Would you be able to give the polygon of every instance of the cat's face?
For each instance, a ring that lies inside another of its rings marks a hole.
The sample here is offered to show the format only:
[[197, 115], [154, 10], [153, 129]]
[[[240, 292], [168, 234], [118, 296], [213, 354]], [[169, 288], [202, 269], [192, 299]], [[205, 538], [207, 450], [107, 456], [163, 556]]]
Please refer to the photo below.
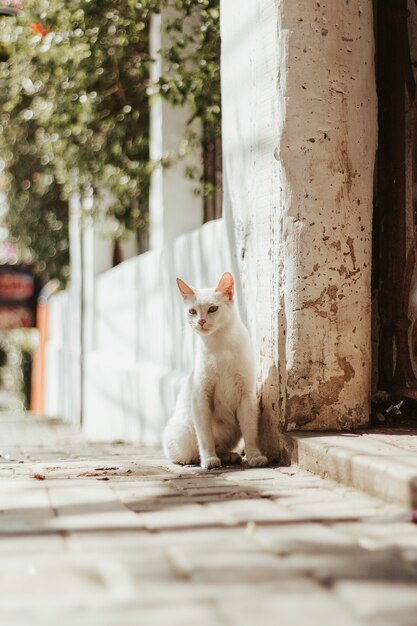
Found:
[[194, 331], [203, 337], [214, 333], [221, 329], [230, 319], [232, 314], [233, 300], [233, 287], [234, 283], [233, 278], [230, 273], [224, 273], [216, 288], [195, 289], [190, 287], [180, 279], [176, 280], [184, 302], [185, 311], [188, 322]]

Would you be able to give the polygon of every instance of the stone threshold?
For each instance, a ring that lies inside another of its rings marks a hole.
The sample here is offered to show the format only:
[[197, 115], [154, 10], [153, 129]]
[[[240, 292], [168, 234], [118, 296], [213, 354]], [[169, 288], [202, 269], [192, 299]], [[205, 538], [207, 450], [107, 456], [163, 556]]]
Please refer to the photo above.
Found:
[[351, 432], [293, 432], [286, 435], [291, 453], [291, 460], [302, 468], [322, 476], [361, 490], [387, 501], [401, 504], [413, 509], [417, 509], [417, 429], [386, 429], [362, 430]]

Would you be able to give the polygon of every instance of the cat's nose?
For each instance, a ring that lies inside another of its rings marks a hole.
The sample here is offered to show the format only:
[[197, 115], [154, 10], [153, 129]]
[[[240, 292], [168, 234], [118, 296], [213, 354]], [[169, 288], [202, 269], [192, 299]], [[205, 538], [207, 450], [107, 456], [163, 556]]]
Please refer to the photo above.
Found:
[[198, 322], [201, 327], [205, 327], [204, 326], [206, 322], [206, 320], [205, 319], [201, 319], [199, 320], [198, 321]]

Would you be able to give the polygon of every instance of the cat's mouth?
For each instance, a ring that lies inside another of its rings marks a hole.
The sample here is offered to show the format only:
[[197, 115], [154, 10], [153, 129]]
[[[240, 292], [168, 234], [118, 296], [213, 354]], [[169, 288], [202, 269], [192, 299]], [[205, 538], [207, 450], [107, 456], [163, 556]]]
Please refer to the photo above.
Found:
[[201, 333], [202, 334], [206, 334], [212, 329], [205, 327], [198, 326], [200, 327], [196, 327], [197, 332]]

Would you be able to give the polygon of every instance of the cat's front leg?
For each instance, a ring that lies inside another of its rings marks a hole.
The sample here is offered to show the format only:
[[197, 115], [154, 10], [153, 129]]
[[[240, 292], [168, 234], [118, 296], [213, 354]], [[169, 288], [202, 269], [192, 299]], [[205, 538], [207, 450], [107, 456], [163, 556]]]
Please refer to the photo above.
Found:
[[201, 467], [208, 469], [213, 469], [221, 466], [221, 459], [216, 455], [215, 443], [212, 428], [212, 412], [206, 394], [200, 392], [196, 394], [193, 404], [193, 420], [197, 437], [199, 450]]
[[268, 461], [267, 457], [260, 452], [258, 445], [258, 427], [257, 410], [256, 397], [249, 395], [244, 395], [237, 410], [237, 417], [244, 441], [245, 446], [246, 458], [250, 466], [257, 467], [255, 466], [261, 467], [267, 465]]

